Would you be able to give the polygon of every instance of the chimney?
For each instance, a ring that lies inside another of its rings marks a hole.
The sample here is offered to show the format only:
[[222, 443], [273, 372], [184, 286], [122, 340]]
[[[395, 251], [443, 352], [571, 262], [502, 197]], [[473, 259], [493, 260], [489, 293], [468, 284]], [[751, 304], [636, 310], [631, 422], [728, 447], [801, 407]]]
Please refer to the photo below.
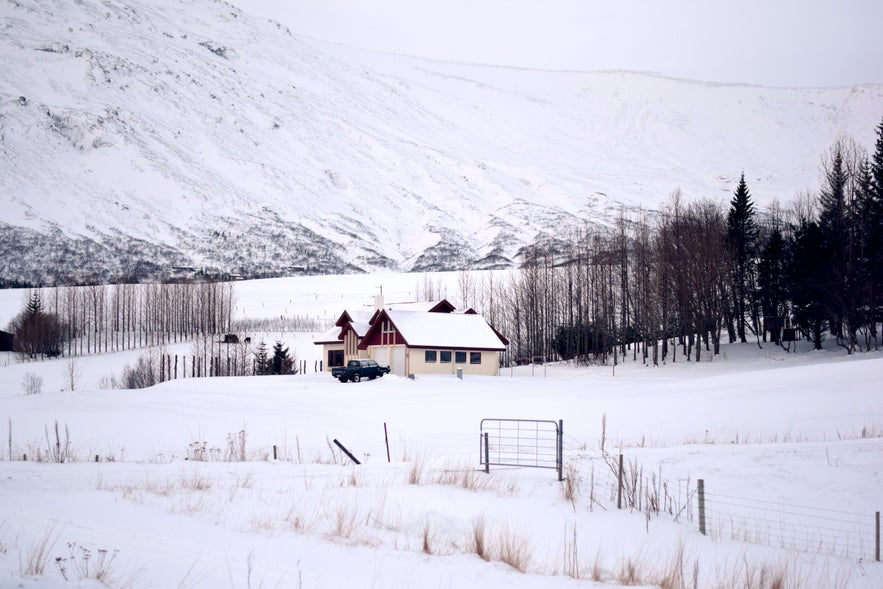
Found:
[[374, 304], [375, 310], [382, 310], [384, 306], [384, 298], [382, 294], [378, 295], [375, 295], [374, 300]]

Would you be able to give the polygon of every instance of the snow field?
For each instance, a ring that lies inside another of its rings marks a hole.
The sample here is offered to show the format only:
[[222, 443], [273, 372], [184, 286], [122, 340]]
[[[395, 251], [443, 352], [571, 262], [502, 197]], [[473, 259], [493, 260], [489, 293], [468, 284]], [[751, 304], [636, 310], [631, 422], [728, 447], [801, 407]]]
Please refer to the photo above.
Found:
[[[104, 390], [97, 383], [137, 358], [139, 351], [80, 358], [81, 388], [63, 391], [65, 360], [21, 363], [12, 355], [0, 361], [0, 587], [100, 587], [96, 571], [104, 554], [104, 580], [112, 587], [592, 587], [626, 584], [655, 587], [770, 587], [783, 574], [785, 587], [880, 587], [883, 568], [873, 561], [873, 516], [881, 508], [879, 491], [883, 467], [883, 409], [877, 389], [883, 365], [879, 352], [846, 357], [840, 350], [785, 352], [770, 345], [725, 345], [723, 355], [698, 365], [681, 361], [652, 369], [628, 359], [617, 367], [523, 366], [495, 378], [423, 376], [344, 384], [312, 371], [296, 376], [181, 379], [141, 390]], [[430, 277], [455, 298], [455, 276], [388, 276], [251, 281], [237, 286], [238, 317], [257, 319], [300, 315], [325, 319], [370, 303], [365, 294], [382, 281], [388, 302], [404, 300]], [[478, 463], [479, 422], [487, 417], [564, 420], [565, 482], [553, 470], [494, 468], [486, 475]], [[319, 354], [309, 334], [266, 332], [268, 344], [279, 337], [311, 365]], [[617, 510], [614, 466], [621, 451], [625, 468], [624, 510]], [[696, 480], [704, 479], [708, 535], [699, 535]], [[34, 461], [70, 440], [70, 460], [63, 464]], [[22, 395], [22, 379], [27, 372], [44, 377], [43, 393]], [[331, 443], [336, 438], [364, 464], [355, 466]], [[20, 294], [2, 292], [0, 301], [14, 299], [10, 317], [21, 304]], [[383, 424], [387, 425], [390, 459], [387, 463]], [[41, 575], [30, 569], [33, 561], [43, 564]]]

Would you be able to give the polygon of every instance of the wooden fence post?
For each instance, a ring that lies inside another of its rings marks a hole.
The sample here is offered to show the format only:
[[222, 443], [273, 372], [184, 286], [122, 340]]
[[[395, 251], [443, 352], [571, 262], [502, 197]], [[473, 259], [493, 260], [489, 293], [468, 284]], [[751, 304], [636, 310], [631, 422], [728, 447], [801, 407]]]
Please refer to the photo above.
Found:
[[489, 474], [489, 433], [485, 431], [483, 440], [484, 448], [485, 472]]
[[706, 535], [706, 524], [705, 501], [704, 479], [698, 479], [697, 484], [698, 502], [699, 530], [701, 534]]
[[560, 483], [564, 480], [563, 473], [563, 419], [561, 419], [558, 424], [559, 428], [556, 443], [556, 464], [558, 472], [558, 479]]
[[336, 439], [334, 439], [333, 442], [336, 445], [357, 465], [361, 464], [359, 460], [345, 447]]
[[880, 513], [878, 510], [875, 515], [876, 524], [875, 547], [875, 559], [878, 563], [881, 561], [880, 550], [881, 545], [880, 538]]
[[386, 449], [388, 461], [389, 464], [391, 462], [388, 438], [388, 434], [387, 425], [385, 421], [384, 424], [384, 433]]
[[622, 507], [623, 476], [623, 455], [621, 453], [618, 460], [618, 480], [617, 503], [617, 509], [621, 509]]

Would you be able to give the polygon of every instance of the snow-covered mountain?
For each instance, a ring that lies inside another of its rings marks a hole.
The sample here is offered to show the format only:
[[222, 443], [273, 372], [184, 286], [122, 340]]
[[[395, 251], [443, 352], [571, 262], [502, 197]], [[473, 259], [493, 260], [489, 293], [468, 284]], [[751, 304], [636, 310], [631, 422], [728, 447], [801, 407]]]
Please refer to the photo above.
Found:
[[445, 63], [362, 51], [295, 37], [283, 26], [213, 0], [8, 0], [0, 6], [0, 204], [0, 278], [4, 282], [144, 275], [180, 266], [210, 267], [251, 276], [306, 271], [426, 270], [500, 267], [516, 262], [519, 249], [540, 236], [564, 236], [587, 223], [608, 223], [619, 210], [654, 209], [678, 186], [688, 198], [728, 199], [742, 170], [759, 205], [816, 186], [820, 156], [840, 134], [870, 146], [883, 109], [883, 85], [822, 89], [783, 89], [698, 83], [627, 72], [554, 72]]

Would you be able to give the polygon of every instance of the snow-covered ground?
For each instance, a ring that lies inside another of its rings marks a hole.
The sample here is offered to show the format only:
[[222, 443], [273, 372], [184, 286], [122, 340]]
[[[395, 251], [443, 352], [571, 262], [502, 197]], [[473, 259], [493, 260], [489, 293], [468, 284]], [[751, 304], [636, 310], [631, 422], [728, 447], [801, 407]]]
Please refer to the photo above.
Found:
[[[874, 513], [881, 510], [883, 408], [879, 388], [883, 357], [877, 352], [848, 357], [837, 348], [813, 353], [805, 343], [796, 354], [750, 344], [724, 346], [721, 356], [699, 365], [683, 362], [652, 368], [628, 361], [615, 367], [524, 366], [495, 378], [391, 377], [347, 386], [311, 369], [319, 355], [308, 334], [267, 333], [268, 339], [282, 338], [310, 365], [306, 374], [292, 376], [184, 379], [141, 390], [104, 390], [97, 383], [137, 357], [131, 352], [76, 359], [81, 386], [64, 392], [66, 360], [21, 364], [10, 354], [0, 358], [0, 588], [100, 587], [98, 576], [113, 587], [597, 587], [626, 582], [654, 586], [719, 587], [771, 586], [774, 575], [784, 573], [787, 587], [881, 587], [883, 565], [874, 562]], [[367, 304], [381, 283], [388, 301], [412, 298], [432, 279], [456, 302], [456, 275], [389, 275], [249, 281], [236, 285], [238, 317], [308, 316], [324, 319]], [[483, 418], [563, 420], [565, 483], [551, 470], [493, 467], [488, 475], [479, 468], [479, 430]], [[627, 478], [637, 477], [636, 507], [617, 510], [614, 464], [622, 451]], [[62, 447], [69, 438], [71, 458], [63, 464], [32, 460], [56, 449], [56, 422]], [[22, 292], [1, 291], [0, 306], [4, 320], [20, 308]], [[697, 479], [705, 480], [707, 536], [699, 534]], [[44, 377], [42, 394], [22, 395], [25, 372]], [[331, 443], [336, 438], [363, 463], [357, 467]], [[660, 514], [646, 507], [658, 498]]]

